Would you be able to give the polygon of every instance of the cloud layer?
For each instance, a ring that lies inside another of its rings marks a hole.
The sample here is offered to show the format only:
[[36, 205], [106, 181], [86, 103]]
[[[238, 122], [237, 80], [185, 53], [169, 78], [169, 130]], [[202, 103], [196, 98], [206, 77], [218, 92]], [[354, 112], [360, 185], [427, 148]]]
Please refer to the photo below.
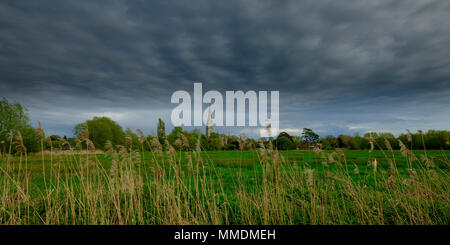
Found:
[[[96, 115], [105, 115], [132, 129], [141, 128], [149, 132], [155, 128], [158, 116], [169, 121], [171, 109], [176, 106], [170, 103], [170, 94], [179, 89], [192, 91], [194, 82], [203, 82], [204, 90], [280, 90], [281, 128], [291, 129], [312, 128], [322, 135], [371, 131], [390, 131], [398, 134], [406, 129], [448, 129], [450, 96], [450, 2], [445, 0], [429, 1], [410, 0], [344, 1], [205, 1], [75, 1], [5, 1], [0, 2], [0, 96], [22, 103], [29, 108], [32, 121], [41, 120], [49, 132], [70, 135], [74, 125]], [[222, 132], [237, 132], [245, 129], [221, 128]]]

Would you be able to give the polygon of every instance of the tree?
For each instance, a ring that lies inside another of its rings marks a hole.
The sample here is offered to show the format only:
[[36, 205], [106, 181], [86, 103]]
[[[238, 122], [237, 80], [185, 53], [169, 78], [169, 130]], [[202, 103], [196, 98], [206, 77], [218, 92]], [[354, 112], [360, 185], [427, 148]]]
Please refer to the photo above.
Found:
[[209, 145], [209, 141], [207, 136], [203, 134], [200, 134], [200, 138], [201, 136], [200, 142], [201, 150], [208, 150], [210, 148]]
[[353, 138], [356, 143], [360, 148], [361, 149], [370, 149], [370, 145], [369, 141], [366, 137], [362, 137], [357, 133], [356, 132]]
[[[16, 138], [20, 132], [22, 136], [24, 145], [28, 153], [29, 152], [34, 152], [39, 150], [39, 141], [38, 137], [37, 130], [32, 127], [29, 120], [28, 115], [28, 111], [18, 103], [9, 103], [7, 99], [3, 98], [0, 102], [0, 142], [3, 142], [4, 148], [9, 150], [10, 142], [9, 137], [10, 131], [15, 138]], [[10, 147], [14, 152], [14, 145]]]
[[280, 136], [282, 137], [278, 137], [276, 141], [277, 147], [277, 149], [282, 150], [291, 150], [295, 148], [294, 145], [294, 144], [291, 139], [285, 136]]
[[354, 149], [360, 149], [359, 145], [358, 144], [355, 139], [350, 136], [346, 135], [339, 135], [338, 138], [339, 147], [341, 148]]
[[302, 143], [302, 137], [300, 136], [292, 136], [292, 140], [294, 143], [294, 147], [296, 148], [300, 148], [300, 147]]
[[220, 134], [216, 133], [217, 132], [212, 132], [208, 139], [207, 137], [208, 143], [207, 141], [208, 150], [213, 150], [217, 151], [218, 150], [222, 150], [224, 146], [223, 144], [223, 140]]
[[49, 141], [48, 138], [46, 142], [43, 143], [47, 143], [46, 146], [48, 150], [50, 147], [58, 149], [62, 148], [61, 147], [61, 137], [58, 135], [51, 135], [48, 137], [51, 141], [51, 146], [50, 146], [48, 142]]
[[209, 150], [218, 151], [216, 150], [221, 150], [223, 147], [223, 143], [221, 138], [219, 137], [215, 137], [213, 138], [209, 138]]
[[155, 145], [155, 141], [158, 142], [160, 141], [156, 138], [158, 137], [153, 135], [148, 135], [146, 138], [146, 143], [144, 145], [144, 151], [151, 152], [155, 150], [157, 146]]
[[446, 142], [449, 142], [450, 136], [450, 132], [445, 130], [429, 130], [424, 136], [425, 144], [427, 148], [432, 149], [450, 149], [450, 145]]
[[319, 135], [314, 132], [311, 129], [307, 128], [303, 128], [302, 136], [303, 140], [311, 144], [313, 143], [317, 143], [319, 140]]
[[322, 138], [320, 140], [321, 145], [322, 143], [322, 149], [327, 150], [334, 150], [334, 149], [339, 147], [339, 146], [337, 138], [331, 135], [326, 136], [328, 137]]
[[238, 137], [234, 136], [228, 136], [227, 138], [227, 142], [225, 146], [224, 145], [225, 150], [236, 150], [240, 149], [240, 139]]
[[125, 141], [125, 134], [121, 126], [114, 121], [109, 118], [105, 117], [95, 117], [91, 120], [88, 120], [84, 123], [76, 125], [74, 129], [74, 134], [80, 136], [81, 131], [83, 130], [83, 126], [85, 123], [88, 127], [89, 134], [89, 138], [94, 144], [95, 148], [104, 150], [106, 141], [110, 140], [113, 146], [120, 145], [124, 145]]
[[164, 121], [160, 118], [158, 120], [157, 132], [157, 136], [159, 141], [163, 148], [163, 150], [166, 150], [168, 146], [167, 147], [166, 141], [167, 135], [166, 137], [165, 125]]
[[125, 142], [127, 146], [127, 147], [131, 147], [131, 149], [136, 150], [140, 150], [140, 144], [138, 135], [135, 133], [129, 128], [128, 127], [125, 131], [125, 139], [129, 142]]
[[[181, 136], [179, 135], [183, 133], [182, 127], [174, 127], [174, 128], [171, 132], [167, 137], [169, 142], [172, 146], [176, 146], [175, 145], [176, 140]], [[177, 148], [179, 147], [174, 147], [178, 150], [181, 150]]]
[[375, 142], [376, 140], [378, 146], [385, 150], [386, 148], [387, 150], [386, 140], [390, 142], [389, 143], [393, 149], [397, 149], [399, 146], [398, 147], [398, 142], [395, 137], [392, 133], [384, 132], [382, 132], [378, 134], [379, 135], [375, 138]]
[[51, 135], [49, 136], [52, 141], [56, 141], [60, 140], [61, 137], [58, 135]]

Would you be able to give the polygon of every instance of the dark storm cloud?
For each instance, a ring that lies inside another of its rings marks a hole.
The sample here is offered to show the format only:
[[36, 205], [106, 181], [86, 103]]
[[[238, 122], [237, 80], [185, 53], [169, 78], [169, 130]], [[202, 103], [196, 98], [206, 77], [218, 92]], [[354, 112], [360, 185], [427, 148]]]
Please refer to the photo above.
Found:
[[41, 120], [55, 132], [67, 134], [74, 124], [96, 115], [107, 115], [127, 126], [135, 128], [153, 129], [158, 116], [168, 119], [170, 115], [170, 94], [179, 89], [192, 91], [192, 82], [203, 82], [204, 90], [280, 90], [281, 127], [288, 129], [311, 127], [323, 134], [362, 132], [369, 130], [388, 130], [399, 132], [405, 129], [432, 128], [448, 129], [450, 93], [450, 28], [450, 1], [388, 1], [144, 1], [1, 1], [0, 9], [0, 95], [23, 103], [29, 108], [33, 120]]

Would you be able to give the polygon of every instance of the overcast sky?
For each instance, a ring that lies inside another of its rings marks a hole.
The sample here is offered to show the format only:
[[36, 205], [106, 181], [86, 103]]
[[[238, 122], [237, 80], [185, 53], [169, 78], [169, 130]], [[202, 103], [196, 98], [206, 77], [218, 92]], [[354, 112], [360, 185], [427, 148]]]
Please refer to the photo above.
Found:
[[[141, 129], [148, 133], [155, 130], [158, 117], [164, 118], [170, 130], [170, 112], [176, 105], [170, 103], [171, 93], [180, 89], [192, 92], [194, 82], [202, 82], [205, 90], [257, 90], [280, 90], [280, 127], [295, 135], [304, 127], [311, 128], [323, 136], [372, 131], [388, 131], [398, 134], [407, 130], [450, 129], [450, 0], [407, 0], [307, 1], [196, 1], [123, 1], [1, 0], [0, 5], [0, 96], [28, 107], [33, 126], [40, 120], [47, 132], [70, 136], [74, 125], [96, 116], [107, 116], [120, 123], [124, 128]], [[256, 128], [219, 128], [219, 132], [244, 133], [252, 134]]]

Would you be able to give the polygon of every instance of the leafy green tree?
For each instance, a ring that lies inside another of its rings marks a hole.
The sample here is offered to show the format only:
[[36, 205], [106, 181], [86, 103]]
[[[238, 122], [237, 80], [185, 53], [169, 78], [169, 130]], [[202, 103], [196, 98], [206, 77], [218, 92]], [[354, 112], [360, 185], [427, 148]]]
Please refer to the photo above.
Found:
[[331, 146], [332, 149], [338, 148], [339, 146], [338, 139], [335, 137], [331, 135], [328, 135], [326, 138], [329, 142]]
[[321, 137], [320, 142], [322, 145], [322, 149], [327, 150], [332, 150], [338, 147], [337, 142], [334, 137], [330, 136], [325, 137], [327, 138], [322, 138]]
[[339, 146], [340, 148], [355, 149], [360, 149], [360, 147], [356, 141], [355, 139], [350, 136], [346, 135], [339, 135], [337, 139], [338, 139]]
[[290, 150], [294, 149], [294, 145], [292, 141], [288, 137], [284, 136], [280, 136], [282, 137], [278, 137], [276, 141], [277, 147], [277, 149], [282, 150]]
[[370, 144], [368, 139], [366, 137], [362, 137], [358, 134], [356, 133], [353, 138], [357, 145], [359, 145], [360, 149], [368, 149], [370, 148]]
[[393, 134], [388, 132], [381, 132], [374, 138], [377, 143], [377, 146], [381, 147], [381, 149], [385, 150], [387, 149], [386, 142], [387, 141], [389, 141], [389, 143], [393, 149], [397, 149], [399, 146], [398, 147], [398, 142]]
[[[11, 103], [4, 97], [0, 102], [0, 144], [2, 141], [5, 149], [9, 149], [10, 145], [9, 134], [12, 133], [14, 138], [16, 139], [19, 132], [22, 136], [24, 145], [26, 148], [27, 152], [34, 152], [40, 150], [39, 141], [38, 137], [37, 130], [32, 127], [28, 115], [28, 111], [18, 103]], [[14, 146], [10, 146], [14, 153], [15, 149]]]
[[223, 143], [221, 138], [219, 137], [215, 137], [213, 138], [209, 138], [209, 149], [212, 150], [216, 151], [221, 150], [222, 150], [223, 146]]
[[207, 135], [202, 134], [200, 135], [201, 139], [201, 149], [203, 150], [207, 150], [211, 147], [209, 145], [209, 141], [208, 137], [205, 136]]
[[70, 147], [75, 147], [76, 143], [76, 138], [75, 137], [71, 137], [67, 139], [67, 140], [70, 145]]
[[140, 144], [138, 135], [135, 133], [129, 128], [128, 127], [125, 131], [125, 140], [126, 140], [125, 144], [129, 147], [134, 150], [140, 150]]
[[160, 118], [158, 120], [157, 132], [157, 136], [159, 141], [163, 148], [163, 150], [166, 150], [168, 146], [167, 147], [166, 140], [167, 137], [165, 129], [165, 125], [164, 121]]
[[449, 142], [450, 136], [450, 132], [445, 130], [430, 130], [425, 134], [424, 135], [424, 139], [426, 147], [432, 149], [448, 149], [450, 148], [450, 144], [446, 143]]
[[[175, 141], [181, 136], [179, 135], [183, 133], [182, 127], [174, 127], [170, 134], [167, 137], [170, 144], [176, 148], [178, 147], [175, 147]], [[178, 148], [177, 150], [179, 150]]]
[[374, 132], [368, 132], [364, 134], [364, 138], [369, 138], [370, 137], [374, 138], [374, 139], [378, 137], [378, 133]]
[[217, 132], [212, 132], [209, 138], [208, 139], [208, 149], [211, 150], [221, 150], [223, 147], [223, 142], [221, 137], [220, 134], [216, 133]]
[[151, 152], [156, 149], [157, 146], [155, 145], [154, 141], [159, 142], [158, 138], [157, 137], [157, 136], [152, 135], [148, 135], [146, 138], [146, 140], [144, 146], [144, 151]]
[[105, 117], [95, 117], [91, 120], [88, 120], [84, 123], [76, 125], [74, 129], [74, 134], [80, 136], [84, 124], [87, 124], [89, 133], [89, 138], [94, 144], [95, 148], [104, 150], [106, 141], [110, 140], [113, 146], [120, 145], [124, 145], [125, 141], [125, 134], [121, 126], [114, 121], [109, 118]]
[[236, 150], [240, 149], [240, 139], [238, 137], [234, 136], [228, 136], [227, 142], [225, 146], [224, 145], [225, 150]]
[[52, 141], [55, 141], [60, 140], [61, 137], [58, 135], [51, 135], [49, 136]]
[[313, 143], [317, 143], [319, 140], [319, 135], [312, 131], [314, 130], [307, 128], [303, 128], [302, 136], [303, 140], [311, 144]]
[[413, 149], [423, 149], [422, 135], [421, 137], [420, 135], [411, 133], [412, 134], [407, 133], [409, 134], [401, 134], [397, 139], [402, 141], [408, 148]]
[[190, 147], [193, 150], [195, 150], [197, 143], [197, 141], [200, 134], [201, 136], [201, 131], [199, 129], [195, 128], [192, 132], [186, 132], [185, 136], [186, 135], [189, 141]]
[[300, 148], [302, 144], [303, 140], [301, 136], [292, 136], [292, 139], [294, 143], [295, 148]]
[[[58, 135], [57, 135], [53, 134], [55, 135], [50, 135], [44, 143], [45, 147], [48, 149], [52, 148], [51, 147], [55, 149], [60, 149], [62, 145], [61, 142], [61, 137]], [[51, 140], [51, 146], [50, 144], [49, 140], [50, 142]]]
[[330, 150], [335, 148], [332, 148], [330, 142], [325, 138], [324, 138], [320, 140], [321, 146], [322, 144], [322, 149], [326, 150]]

